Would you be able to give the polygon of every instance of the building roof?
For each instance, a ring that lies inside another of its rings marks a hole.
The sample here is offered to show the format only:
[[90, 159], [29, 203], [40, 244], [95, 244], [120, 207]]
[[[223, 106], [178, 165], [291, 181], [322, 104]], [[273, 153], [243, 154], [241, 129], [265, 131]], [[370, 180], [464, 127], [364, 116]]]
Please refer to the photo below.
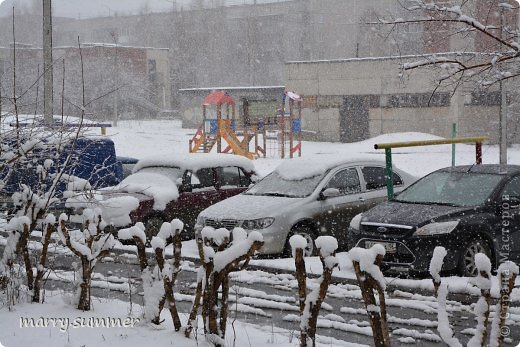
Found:
[[221, 91], [217, 91], [210, 93], [203, 101], [203, 105], [220, 105], [224, 104], [229, 105], [234, 105], [235, 103], [233, 99], [227, 92]]

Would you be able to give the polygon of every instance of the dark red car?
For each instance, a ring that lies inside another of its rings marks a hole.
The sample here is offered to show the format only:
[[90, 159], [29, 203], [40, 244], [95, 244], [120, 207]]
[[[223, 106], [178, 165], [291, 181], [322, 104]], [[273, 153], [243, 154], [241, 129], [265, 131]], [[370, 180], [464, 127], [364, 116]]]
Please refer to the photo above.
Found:
[[254, 166], [252, 161], [236, 155], [222, 154], [199, 154], [177, 155], [169, 157], [153, 157], [140, 160], [136, 165], [132, 173], [117, 186], [104, 191], [105, 198], [102, 204], [103, 216], [106, 221], [116, 227], [124, 227], [140, 222], [145, 223], [148, 240], [157, 233], [162, 223], [177, 218], [185, 223], [185, 239], [194, 238], [193, 228], [198, 214], [203, 210], [213, 204], [244, 191], [253, 183], [255, 176]]

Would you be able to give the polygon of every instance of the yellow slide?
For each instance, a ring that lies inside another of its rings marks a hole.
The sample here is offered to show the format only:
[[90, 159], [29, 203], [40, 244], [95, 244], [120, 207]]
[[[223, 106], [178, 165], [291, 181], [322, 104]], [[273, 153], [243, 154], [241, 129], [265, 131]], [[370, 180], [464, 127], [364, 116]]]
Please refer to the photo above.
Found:
[[241, 155], [246, 157], [249, 159], [253, 159], [255, 154], [250, 152], [246, 149], [248, 146], [248, 142], [247, 144], [243, 144], [229, 127], [222, 127], [220, 130], [220, 134], [225, 140], [229, 145], [235, 154]]

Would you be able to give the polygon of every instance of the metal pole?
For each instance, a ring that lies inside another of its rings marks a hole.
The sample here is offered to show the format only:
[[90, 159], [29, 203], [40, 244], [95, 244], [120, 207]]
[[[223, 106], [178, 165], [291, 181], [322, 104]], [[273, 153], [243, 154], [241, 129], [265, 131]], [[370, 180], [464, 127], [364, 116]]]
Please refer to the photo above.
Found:
[[506, 94], [504, 86], [503, 87], [504, 82], [500, 80], [501, 104], [500, 109], [499, 132], [499, 145], [500, 149], [499, 153], [499, 161], [500, 165], [507, 165], [507, 111]]
[[294, 111], [294, 101], [290, 97], [289, 102], [290, 117], [289, 132], [289, 149], [290, 157], [292, 160], [293, 156], [293, 146], [294, 144], [293, 133]]
[[44, 122], [51, 124], [53, 117], [53, 83], [52, 52], [52, 11], [51, 0], [43, 0], [43, 49], [44, 71]]
[[392, 159], [391, 148], [385, 148], [386, 171], [386, 175], [387, 193], [388, 200], [392, 199], [394, 195], [393, 186], [393, 178]]
[[[454, 142], [452, 145], [452, 167], [454, 167], [456, 162], [455, 156], [456, 154], [456, 145]], [[456, 138], [457, 132], [456, 125], [455, 121], [453, 124], [452, 122], [452, 138]]]
[[[499, 149], [500, 147], [499, 161], [500, 165], [507, 165], [507, 107], [506, 92], [503, 80], [500, 81], [501, 104], [500, 108], [499, 125]], [[500, 20], [501, 24], [500, 33], [500, 38], [502, 38], [503, 34], [504, 21], [503, 14], [503, 7], [501, 7]]]
[[482, 164], [482, 143], [480, 142], [476, 142], [475, 147], [476, 145], [476, 164], [478, 165]]
[[301, 157], [302, 153], [302, 148], [301, 150], [302, 144], [301, 134], [302, 130], [302, 100], [299, 100], [298, 103], [298, 118], [299, 124], [298, 139], [298, 143], [299, 147], [298, 150], [298, 156]]

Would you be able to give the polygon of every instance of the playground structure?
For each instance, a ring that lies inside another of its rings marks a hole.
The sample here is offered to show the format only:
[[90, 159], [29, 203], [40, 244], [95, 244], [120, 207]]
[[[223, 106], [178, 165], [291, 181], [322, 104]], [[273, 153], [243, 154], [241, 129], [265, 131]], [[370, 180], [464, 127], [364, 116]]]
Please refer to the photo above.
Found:
[[[251, 120], [248, 101], [244, 99], [242, 117], [237, 122], [235, 108], [235, 101], [227, 92], [217, 91], [209, 94], [203, 101], [203, 122], [189, 143], [189, 152], [194, 153], [200, 152], [209, 153], [216, 146], [217, 153], [230, 153], [244, 156], [250, 159], [267, 156], [285, 158], [287, 154], [292, 159], [296, 153], [301, 157], [301, 108], [302, 100], [299, 95], [287, 91], [283, 94], [281, 106], [274, 115], [261, 117]], [[216, 106], [216, 118], [208, 118], [207, 107], [212, 105]], [[254, 138], [253, 150], [251, 150], [251, 142]], [[286, 105], [288, 99], [288, 112], [286, 112]], [[227, 145], [223, 149], [223, 139]]]
[[[389, 200], [393, 198], [394, 194], [393, 183], [392, 152], [392, 148], [415, 147], [436, 145], [464, 143], [475, 143], [475, 164], [478, 165], [482, 164], [482, 143], [488, 139], [487, 137], [469, 137], [465, 138], [458, 138], [434, 140], [415, 141], [405, 142], [400, 142], [377, 144], [373, 145], [375, 149], [385, 149], [386, 173], [387, 196]], [[454, 156], [456, 155], [453, 147], [452, 156], [452, 166], [454, 166], [455, 161]]]

